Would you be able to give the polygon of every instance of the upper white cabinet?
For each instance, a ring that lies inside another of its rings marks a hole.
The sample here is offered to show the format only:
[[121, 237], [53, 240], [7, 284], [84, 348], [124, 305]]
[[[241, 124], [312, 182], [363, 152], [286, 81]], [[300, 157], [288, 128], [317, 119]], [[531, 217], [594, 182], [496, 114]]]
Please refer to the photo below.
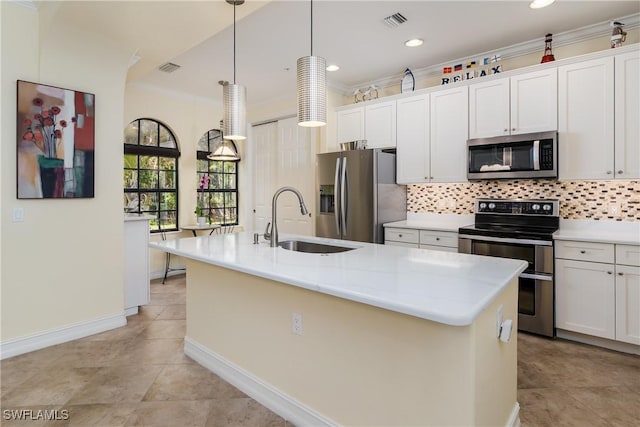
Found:
[[466, 142], [468, 138], [468, 87], [464, 86], [430, 93], [430, 178], [431, 182], [467, 182], [466, 175]]
[[558, 105], [559, 109], [558, 120], [559, 142], [558, 154], [559, 160], [559, 178], [568, 180], [573, 179], [612, 179], [614, 175], [614, 79], [614, 57], [607, 57], [559, 67], [559, 94]]
[[365, 138], [367, 141], [367, 148], [383, 148], [396, 146], [396, 100], [383, 102], [365, 106]]
[[347, 109], [338, 111], [336, 113], [337, 142], [339, 143], [365, 139], [365, 110], [363, 106], [358, 106]]
[[469, 85], [469, 132], [470, 138], [478, 138], [546, 131], [557, 129], [557, 72], [555, 68], [544, 70]]
[[338, 144], [344, 142], [367, 139], [367, 148], [384, 148], [396, 146], [396, 100], [391, 101], [378, 102], [367, 105], [359, 105], [337, 111], [336, 116], [337, 140]]
[[615, 114], [614, 173], [616, 178], [633, 179], [640, 177], [640, 106], [640, 51], [636, 51], [625, 54], [615, 56]]
[[397, 100], [397, 135], [396, 178], [398, 183], [406, 184], [428, 182], [430, 178], [429, 123], [430, 113], [429, 94], [425, 94]]
[[468, 88], [464, 86], [430, 93], [397, 100], [397, 182], [403, 184], [426, 182], [459, 182], [466, 181], [466, 141], [468, 137]]

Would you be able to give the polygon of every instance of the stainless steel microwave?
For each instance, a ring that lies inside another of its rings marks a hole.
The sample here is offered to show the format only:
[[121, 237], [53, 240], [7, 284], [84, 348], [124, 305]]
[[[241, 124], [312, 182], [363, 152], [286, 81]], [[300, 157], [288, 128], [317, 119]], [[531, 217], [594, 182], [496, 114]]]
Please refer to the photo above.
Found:
[[471, 180], [496, 179], [533, 178], [557, 178], [558, 174], [558, 135], [556, 131], [544, 132], [476, 139], [468, 139], [467, 144], [468, 161], [467, 178]]

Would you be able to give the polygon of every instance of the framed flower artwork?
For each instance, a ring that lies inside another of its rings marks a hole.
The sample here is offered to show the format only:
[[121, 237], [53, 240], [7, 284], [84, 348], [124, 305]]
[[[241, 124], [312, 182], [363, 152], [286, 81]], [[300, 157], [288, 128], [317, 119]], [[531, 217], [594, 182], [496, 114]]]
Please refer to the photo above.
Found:
[[17, 199], [63, 198], [94, 198], [95, 112], [95, 98], [94, 94], [19, 80], [17, 84]]

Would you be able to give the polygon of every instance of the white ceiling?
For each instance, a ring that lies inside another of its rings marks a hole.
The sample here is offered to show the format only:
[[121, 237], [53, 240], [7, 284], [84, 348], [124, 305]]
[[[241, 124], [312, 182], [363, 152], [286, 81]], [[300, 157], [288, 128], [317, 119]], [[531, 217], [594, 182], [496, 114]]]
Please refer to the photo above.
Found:
[[[541, 57], [544, 49], [544, 35], [549, 32], [555, 34], [640, 12], [640, 1], [581, 1], [559, 0], [545, 9], [533, 10], [528, 7], [529, 0], [495, 1], [363, 1], [315, 0], [313, 22], [314, 54], [340, 66], [340, 71], [327, 74], [330, 86], [347, 91], [380, 79], [396, 75], [399, 81], [405, 68], [418, 69], [532, 40], [539, 40]], [[222, 0], [203, 1], [79, 2], [64, 2], [65, 14], [82, 18], [81, 22], [131, 47], [142, 58], [129, 71], [128, 82], [155, 86], [221, 102], [220, 80], [233, 81], [233, 7]], [[310, 2], [306, 0], [247, 1], [237, 8], [236, 42], [237, 50], [237, 83], [246, 85], [249, 108], [295, 97], [295, 71], [297, 57], [310, 55]], [[399, 11], [408, 21], [393, 30], [384, 24], [383, 18]], [[181, 65], [180, 69], [170, 74], [157, 71], [157, 66], [167, 61]], [[426, 42], [418, 48], [406, 48], [402, 42], [413, 37], [423, 38]]]

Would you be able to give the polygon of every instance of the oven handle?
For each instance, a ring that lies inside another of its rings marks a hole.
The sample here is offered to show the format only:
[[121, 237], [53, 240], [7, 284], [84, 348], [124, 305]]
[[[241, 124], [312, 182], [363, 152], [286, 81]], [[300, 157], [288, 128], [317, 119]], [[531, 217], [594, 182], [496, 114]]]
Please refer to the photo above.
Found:
[[501, 242], [502, 243], [524, 244], [528, 244], [542, 246], [553, 246], [553, 241], [537, 240], [524, 239], [504, 238], [488, 236], [470, 235], [459, 234], [459, 239], [467, 239], [475, 241]]
[[531, 279], [545, 281], [553, 281], [553, 276], [547, 275], [534, 274], [526, 273], [521, 273], [519, 277], [527, 279]]

